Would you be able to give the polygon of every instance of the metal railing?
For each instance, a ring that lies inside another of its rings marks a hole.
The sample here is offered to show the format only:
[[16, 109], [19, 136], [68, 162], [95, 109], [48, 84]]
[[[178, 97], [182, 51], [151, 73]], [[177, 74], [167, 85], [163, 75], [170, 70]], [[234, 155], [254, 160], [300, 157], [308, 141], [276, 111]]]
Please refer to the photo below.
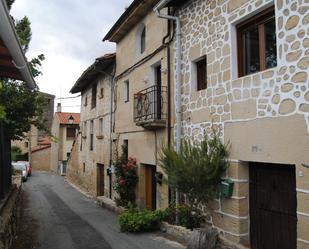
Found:
[[134, 94], [134, 122], [142, 126], [147, 123], [156, 122], [165, 122], [167, 118], [166, 108], [167, 106], [167, 86], [161, 86], [161, 87], [154, 85], [143, 90], [138, 92], [139, 93]]

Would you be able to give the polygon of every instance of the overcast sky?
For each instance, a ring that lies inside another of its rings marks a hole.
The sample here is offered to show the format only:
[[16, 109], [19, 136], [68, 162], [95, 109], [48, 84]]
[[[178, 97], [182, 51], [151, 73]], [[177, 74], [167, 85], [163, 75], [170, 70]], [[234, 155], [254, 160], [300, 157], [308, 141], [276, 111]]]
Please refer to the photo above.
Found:
[[[115, 0], [111, 1], [101, 0], [15, 0], [11, 12], [15, 19], [19, 19], [26, 15], [31, 20], [32, 36], [29, 50], [27, 54], [28, 60], [42, 52], [47, 59], [43, 62], [42, 75], [36, 79], [41, 91], [56, 95], [56, 98], [74, 96], [69, 93], [71, 88], [82, 73], [96, 58], [106, 53], [114, 52], [116, 46], [112, 43], [104, 42], [101, 40], [132, 0]], [[62, 111], [71, 112], [79, 112], [80, 108], [80, 99], [61, 100], [62, 106]], [[60, 100], [55, 100], [55, 104]]]

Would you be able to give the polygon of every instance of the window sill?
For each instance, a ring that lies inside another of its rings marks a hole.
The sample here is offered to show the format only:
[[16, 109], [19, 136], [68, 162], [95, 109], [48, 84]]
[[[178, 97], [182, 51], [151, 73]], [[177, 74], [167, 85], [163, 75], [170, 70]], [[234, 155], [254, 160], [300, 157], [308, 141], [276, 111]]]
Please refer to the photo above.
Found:
[[[243, 79], [247, 77], [253, 77], [257, 75], [261, 75], [265, 74], [265, 75], [270, 72], [273, 71], [274, 75], [278, 68], [278, 66], [275, 67], [271, 68], [261, 71], [245, 75], [236, 77], [237, 78], [232, 79], [232, 81], [240, 79]], [[269, 77], [264, 77], [267, 78], [271, 78]]]

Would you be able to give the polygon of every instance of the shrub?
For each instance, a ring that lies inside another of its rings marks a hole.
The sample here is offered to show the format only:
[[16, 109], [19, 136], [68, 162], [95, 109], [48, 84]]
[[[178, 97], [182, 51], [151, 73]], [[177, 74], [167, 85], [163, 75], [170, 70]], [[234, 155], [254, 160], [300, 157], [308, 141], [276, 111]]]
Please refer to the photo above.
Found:
[[128, 205], [130, 206], [119, 216], [118, 221], [120, 226], [120, 230], [123, 232], [134, 232], [132, 233], [141, 232], [146, 232], [158, 229], [161, 222], [164, 216], [164, 211], [158, 210], [154, 211], [146, 210], [148, 209], [139, 210], [132, 205]]
[[[197, 228], [205, 221], [205, 217], [204, 216], [199, 209], [186, 205], [179, 205], [178, 207], [177, 205], [177, 210], [179, 217], [179, 225], [183, 226], [189, 229]], [[174, 207], [169, 207], [163, 211], [162, 220], [163, 220], [171, 224], [175, 224], [176, 222], [176, 208]]]
[[218, 196], [218, 186], [221, 181], [221, 177], [228, 167], [228, 156], [229, 144], [223, 144], [220, 138], [220, 133], [214, 129], [212, 138], [206, 135], [201, 142], [192, 142], [188, 140], [182, 140], [181, 153], [177, 153], [173, 147], [169, 147], [163, 148], [159, 159], [160, 165], [168, 176], [167, 180], [169, 185], [172, 189], [176, 189], [181, 193], [185, 195], [190, 206], [197, 206], [200, 204], [205, 204], [210, 200]]

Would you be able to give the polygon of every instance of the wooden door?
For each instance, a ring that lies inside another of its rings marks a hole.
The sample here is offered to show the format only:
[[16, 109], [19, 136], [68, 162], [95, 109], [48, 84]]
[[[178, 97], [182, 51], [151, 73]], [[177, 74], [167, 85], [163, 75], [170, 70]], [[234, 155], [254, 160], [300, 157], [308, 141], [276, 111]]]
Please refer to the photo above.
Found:
[[97, 196], [103, 196], [104, 194], [104, 164], [97, 164]]
[[151, 210], [155, 210], [156, 208], [156, 183], [155, 178], [156, 166], [152, 165], [145, 165], [145, 205], [147, 209]]
[[296, 189], [295, 166], [291, 165], [263, 164], [261, 163], [250, 163], [250, 239], [252, 249], [296, 249], [296, 240], [297, 222], [296, 207], [297, 203], [296, 198]]

